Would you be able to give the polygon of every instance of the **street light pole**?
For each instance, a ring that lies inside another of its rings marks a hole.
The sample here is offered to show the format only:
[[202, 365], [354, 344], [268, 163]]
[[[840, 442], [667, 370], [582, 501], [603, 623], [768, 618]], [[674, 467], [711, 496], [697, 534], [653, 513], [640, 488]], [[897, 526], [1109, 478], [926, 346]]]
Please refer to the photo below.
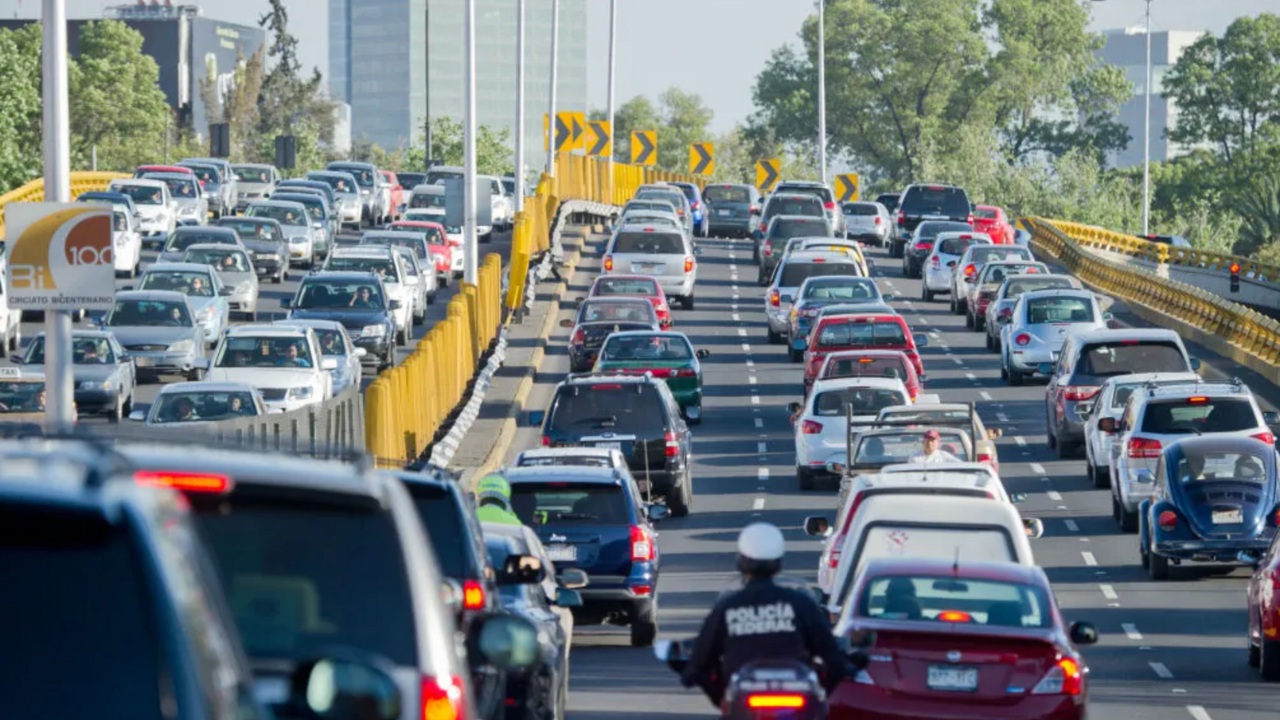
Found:
[[[65, 0], [43, 0], [42, 14], [43, 50], [42, 54], [44, 199], [49, 202], [68, 202], [72, 200], [70, 187], [69, 128], [67, 18]], [[71, 358], [72, 318], [69, 310], [46, 310], [46, 346], [45, 356], [46, 418], [53, 429], [67, 431], [73, 427], [73, 409], [74, 389]]]
[[1150, 197], [1150, 130], [1152, 69], [1151, 56], [1151, 10], [1152, 0], [1146, 0], [1146, 25], [1145, 42], [1146, 46], [1144, 97], [1145, 106], [1144, 113], [1144, 153], [1143, 176], [1143, 204], [1142, 219], [1143, 235], [1149, 235]]
[[556, 99], [558, 76], [558, 60], [559, 0], [552, 0], [552, 19], [551, 42], [549, 103], [547, 121], [547, 137], [546, 141], [547, 149], [547, 174], [554, 177], [555, 173], [555, 155]]
[[517, 0], [517, 57], [516, 120], [514, 174], [514, 207], [516, 212], [523, 211], [524, 187], [524, 156], [525, 110], [525, 38], [526, 0]]
[[[612, 143], [614, 132], [614, 125], [616, 98], [615, 92], [617, 21], [618, 0], [611, 0], [609, 45], [607, 115]], [[614, 185], [614, 159], [611, 147], [611, 153], [606, 159], [608, 170], [608, 184], [610, 195], [610, 202], [614, 201], [612, 196]]]
[[825, 111], [826, 107], [825, 88], [825, 36], [824, 13], [825, 0], [818, 0], [818, 28], [817, 51], [818, 93], [818, 151], [821, 182], [826, 182], [827, 170], [826, 143], [827, 145]]
[[424, 172], [429, 172], [432, 168], [432, 152], [433, 148], [430, 107], [430, 51], [431, 47], [430, 38], [430, 0], [424, 2], [424, 167]]
[[476, 115], [475, 4], [476, 0], [465, 0], [465, 59], [464, 121], [465, 125], [463, 182], [464, 206], [464, 283], [474, 284], [478, 281], [476, 183], [477, 162], [476, 155]]

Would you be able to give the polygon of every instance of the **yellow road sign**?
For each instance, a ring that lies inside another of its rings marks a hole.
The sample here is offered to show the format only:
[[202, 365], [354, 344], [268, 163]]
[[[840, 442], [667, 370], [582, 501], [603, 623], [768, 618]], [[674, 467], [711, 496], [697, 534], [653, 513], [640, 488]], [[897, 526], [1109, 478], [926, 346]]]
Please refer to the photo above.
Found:
[[836, 176], [836, 194], [839, 202], [854, 202], [860, 200], [860, 178], [858, 174], [854, 173], [842, 174]]
[[648, 130], [638, 130], [632, 132], [630, 148], [631, 164], [636, 164], [650, 166], [656, 165], [656, 152], [657, 146], [656, 131]]
[[550, 126], [548, 114], [544, 113], [543, 116], [543, 128], [544, 152], [548, 151], [550, 138], [549, 130]]
[[567, 111], [557, 113], [554, 136], [554, 147], [557, 152], [568, 151], [574, 149], [574, 144], [573, 127], [575, 123], [575, 117], [577, 113]]
[[588, 156], [607, 157], [612, 155], [611, 140], [611, 124], [605, 120], [592, 120], [587, 122], [587, 133], [586, 148]]
[[756, 187], [763, 192], [770, 192], [775, 187], [779, 180], [780, 176], [780, 159], [777, 158], [759, 159], [756, 165]]
[[587, 123], [585, 113], [579, 112], [571, 112], [572, 120], [570, 124], [571, 134], [570, 149], [575, 150], [585, 150], [586, 144], [586, 129]]
[[705, 176], [713, 175], [715, 171], [714, 152], [714, 143], [694, 143], [690, 144], [689, 161], [690, 174]]

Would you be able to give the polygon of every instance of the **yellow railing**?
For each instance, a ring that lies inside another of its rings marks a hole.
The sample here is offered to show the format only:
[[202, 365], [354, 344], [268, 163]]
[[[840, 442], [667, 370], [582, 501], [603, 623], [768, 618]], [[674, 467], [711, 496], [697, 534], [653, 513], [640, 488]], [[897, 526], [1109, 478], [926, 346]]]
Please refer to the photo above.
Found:
[[[71, 173], [70, 183], [73, 198], [85, 192], [105, 190], [111, 180], [130, 177], [121, 173], [84, 171]], [[44, 200], [44, 180], [40, 178], [8, 192], [0, 196], [0, 238], [4, 233], [4, 207], [11, 202], [38, 202]]]

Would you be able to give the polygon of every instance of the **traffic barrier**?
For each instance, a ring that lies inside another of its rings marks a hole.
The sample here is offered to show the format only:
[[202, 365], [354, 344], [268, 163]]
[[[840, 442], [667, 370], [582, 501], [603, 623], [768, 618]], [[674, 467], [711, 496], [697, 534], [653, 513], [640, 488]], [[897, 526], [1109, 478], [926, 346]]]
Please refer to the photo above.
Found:
[[314, 404], [291, 412], [213, 422], [197, 432], [210, 432], [218, 445], [249, 449], [276, 451], [321, 458], [345, 458], [364, 451], [366, 443], [365, 426], [366, 419], [360, 387], [352, 386], [327, 402]]
[[[71, 173], [70, 181], [72, 197], [76, 197], [85, 192], [105, 190], [112, 180], [131, 177], [120, 173], [83, 171]], [[0, 238], [4, 237], [4, 207], [11, 202], [39, 202], [44, 200], [44, 178], [38, 178], [0, 196]]]

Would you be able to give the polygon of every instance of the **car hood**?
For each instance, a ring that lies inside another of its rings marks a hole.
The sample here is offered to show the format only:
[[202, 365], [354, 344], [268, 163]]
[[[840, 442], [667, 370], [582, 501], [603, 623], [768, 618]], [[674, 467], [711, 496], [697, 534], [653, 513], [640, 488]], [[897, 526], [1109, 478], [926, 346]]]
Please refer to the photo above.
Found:
[[261, 388], [286, 388], [313, 385], [316, 375], [313, 369], [263, 367], [229, 368], [214, 367], [207, 372], [207, 379], [216, 382], [239, 382], [248, 383]]
[[73, 364], [73, 377], [76, 382], [87, 381], [102, 381], [110, 379], [115, 374], [116, 366], [112, 364], [103, 365]]
[[169, 345], [182, 340], [193, 339], [199, 331], [196, 327], [146, 326], [112, 326], [105, 328], [113, 333], [119, 342], [124, 346], [143, 344], [164, 344]]
[[257, 193], [273, 191], [275, 186], [269, 183], [252, 183], [240, 181], [236, 184], [239, 192], [250, 193]]
[[188, 300], [193, 312], [198, 313], [211, 306], [217, 305], [223, 299], [219, 296], [208, 297], [200, 296], [188, 296]]
[[248, 239], [242, 241], [245, 247], [252, 252], [256, 254], [281, 254], [288, 251], [283, 245], [274, 241], [268, 240]]
[[198, 198], [175, 197], [173, 200], [175, 205], [180, 208], [186, 206], [194, 206], [198, 207], [202, 199]]
[[369, 325], [375, 325], [387, 322], [387, 315], [384, 311], [361, 309], [295, 309], [290, 312], [289, 319], [294, 320], [327, 320], [340, 322], [347, 329], [359, 329]]
[[225, 286], [232, 288], [236, 288], [242, 282], [250, 281], [256, 277], [255, 273], [234, 271], [223, 271], [219, 270], [218, 273]]

